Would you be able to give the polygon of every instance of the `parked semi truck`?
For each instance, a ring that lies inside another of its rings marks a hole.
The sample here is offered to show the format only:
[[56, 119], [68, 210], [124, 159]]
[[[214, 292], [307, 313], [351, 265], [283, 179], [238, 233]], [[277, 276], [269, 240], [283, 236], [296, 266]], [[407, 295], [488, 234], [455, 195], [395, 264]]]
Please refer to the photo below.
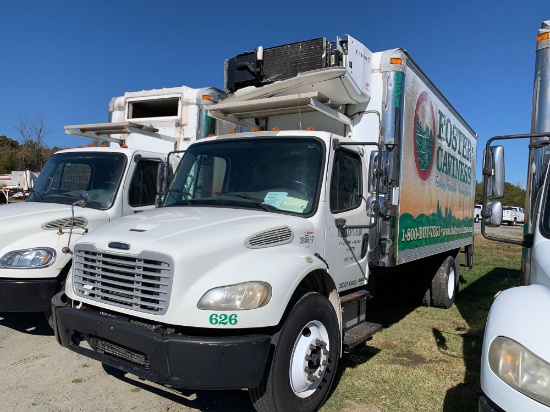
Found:
[[368, 321], [365, 302], [375, 293], [375, 279], [401, 271], [412, 279], [425, 303], [448, 309], [454, 302], [459, 281], [459, 252], [465, 252], [467, 265], [472, 259], [476, 134], [404, 50], [396, 49], [373, 53], [350, 35], [332, 42], [322, 38], [263, 49], [235, 56], [225, 62], [226, 101], [207, 107], [211, 116], [249, 130], [191, 144], [181, 162], [160, 209], [122, 218], [79, 239], [74, 248], [75, 261], [65, 289], [52, 300], [57, 342], [74, 351], [140, 377], [176, 387], [199, 389], [247, 389], [258, 411], [311, 411], [319, 409], [329, 394], [341, 355], [371, 338], [382, 326]]
[[[193, 89], [186, 86], [126, 93], [109, 101], [109, 123], [65, 126], [68, 133], [100, 140], [107, 147], [86, 147], [59, 151], [50, 157], [36, 181], [27, 202], [7, 205], [0, 207], [0, 312], [46, 312], [50, 320], [50, 301], [54, 294], [61, 290], [73, 259], [72, 246], [78, 238], [94, 228], [125, 215], [138, 213], [154, 208], [159, 164], [166, 161], [167, 154], [176, 149], [184, 149], [192, 142], [215, 132], [216, 121], [208, 116], [205, 107], [222, 99], [226, 94], [214, 88]], [[89, 199], [86, 208], [71, 206], [76, 202], [81, 191], [87, 191]]]
[[[550, 336], [548, 325], [550, 310], [550, 208], [548, 164], [550, 157], [550, 20], [543, 23], [537, 37], [533, 107], [530, 135], [503, 136], [494, 137], [487, 142], [484, 172], [484, 199], [494, 193], [503, 194], [503, 172], [493, 172], [503, 169], [503, 161], [502, 146], [492, 145], [501, 141], [522, 139], [528, 144], [529, 150], [526, 196], [524, 233], [522, 242], [496, 238], [486, 234], [482, 220], [482, 232], [489, 239], [518, 244], [523, 247], [520, 281], [520, 286], [503, 291], [495, 298], [488, 315], [484, 337], [481, 364], [481, 386], [483, 393], [479, 400], [480, 411], [548, 411], [550, 407]], [[486, 218], [491, 219], [490, 212], [484, 211]]]

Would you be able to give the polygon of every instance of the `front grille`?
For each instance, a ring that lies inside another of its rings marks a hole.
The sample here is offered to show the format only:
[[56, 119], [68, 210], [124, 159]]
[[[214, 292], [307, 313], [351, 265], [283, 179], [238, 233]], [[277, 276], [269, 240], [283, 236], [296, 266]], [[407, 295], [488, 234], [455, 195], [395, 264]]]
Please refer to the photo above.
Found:
[[161, 315], [165, 313], [168, 307], [172, 281], [172, 267], [171, 260], [168, 256], [151, 252], [145, 252], [137, 256], [121, 255], [99, 252], [89, 245], [80, 245], [75, 248], [73, 286], [76, 294], [85, 298], [104, 303], [137, 311]]
[[90, 334], [87, 341], [91, 348], [95, 351], [113, 356], [141, 366], [147, 369], [150, 369], [150, 362], [146, 355], [140, 352], [135, 351], [126, 347], [104, 339]]

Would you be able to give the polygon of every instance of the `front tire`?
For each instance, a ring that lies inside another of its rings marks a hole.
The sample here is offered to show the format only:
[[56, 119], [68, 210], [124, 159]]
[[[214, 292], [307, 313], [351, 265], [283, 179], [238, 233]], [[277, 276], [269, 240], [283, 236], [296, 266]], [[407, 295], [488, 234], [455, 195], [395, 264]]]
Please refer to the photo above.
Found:
[[306, 293], [297, 302], [291, 311], [281, 330], [278, 342], [275, 348], [272, 362], [258, 388], [249, 389], [249, 395], [254, 406], [258, 412], [316, 411], [322, 406], [328, 395], [334, 379], [340, 354], [341, 342], [340, 330], [337, 317], [333, 307], [326, 297], [317, 293]]
[[447, 256], [432, 279], [431, 286], [431, 290], [432, 306], [447, 309], [453, 305], [457, 290], [459, 274], [458, 267], [455, 260], [452, 256]]

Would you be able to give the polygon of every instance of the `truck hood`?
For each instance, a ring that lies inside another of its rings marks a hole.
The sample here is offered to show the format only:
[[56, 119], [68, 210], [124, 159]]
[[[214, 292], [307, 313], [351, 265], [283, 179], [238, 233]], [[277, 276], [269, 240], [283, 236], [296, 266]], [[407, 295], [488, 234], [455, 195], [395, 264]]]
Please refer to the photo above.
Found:
[[215, 250], [219, 251], [234, 248], [243, 249], [246, 238], [265, 231], [284, 226], [290, 227], [293, 231], [312, 230], [314, 226], [305, 219], [293, 216], [246, 209], [212, 208], [201, 207], [181, 207], [152, 210], [143, 214], [127, 216], [102, 227], [87, 235], [81, 242], [92, 243], [100, 250], [118, 253], [122, 250], [126, 253], [136, 255], [144, 251], [152, 251], [164, 253], [177, 259], [184, 254], [201, 255]]
[[[71, 206], [52, 203], [26, 202], [21, 202], [0, 206], [0, 250], [17, 240], [47, 230], [56, 231], [60, 221], [71, 219]], [[83, 208], [76, 206], [74, 209], [75, 219], [81, 218], [85, 218], [85, 227], [91, 230], [99, 225], [109, 221], [109, 215], [104, 211], [87, 208]], [[68, 231], [69, 227], [65, 227], [65, 231]]]

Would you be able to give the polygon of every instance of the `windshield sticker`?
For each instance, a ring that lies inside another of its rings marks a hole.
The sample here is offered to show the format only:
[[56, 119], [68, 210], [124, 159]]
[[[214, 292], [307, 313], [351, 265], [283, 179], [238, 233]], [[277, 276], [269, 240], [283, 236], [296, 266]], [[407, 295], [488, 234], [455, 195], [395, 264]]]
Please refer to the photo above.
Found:
[[309, 203], [307, 200], [304, 200], [296, 198], [290, 197], [286, 197], [281, 207], [281, 209], [292, 212], [300, 213], [304, 213], [304, 211], [307, 207]]
[[264, 203], [268, 204], [277, 208], [281, 208], [280, 207], [284, 201], [288, 194], [288, 192], [268, 192], [265, 197], [264, 199]]

